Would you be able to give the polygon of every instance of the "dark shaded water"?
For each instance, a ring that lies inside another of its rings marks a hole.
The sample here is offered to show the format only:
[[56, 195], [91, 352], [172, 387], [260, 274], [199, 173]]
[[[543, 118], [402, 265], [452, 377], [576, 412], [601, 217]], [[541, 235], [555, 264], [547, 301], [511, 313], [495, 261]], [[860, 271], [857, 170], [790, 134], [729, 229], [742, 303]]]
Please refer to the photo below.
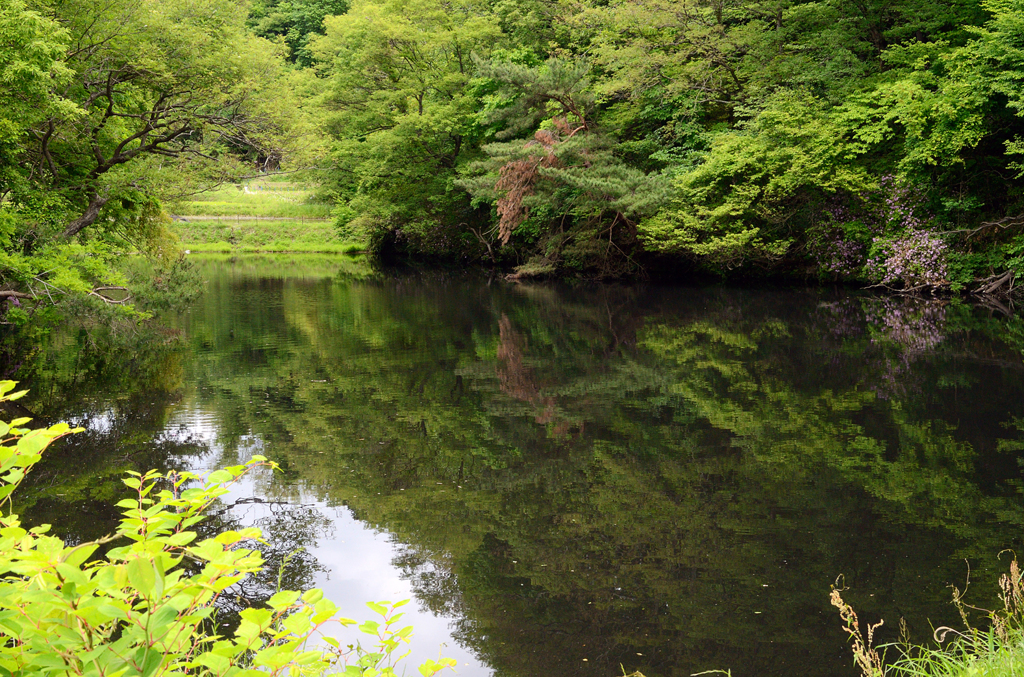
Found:
[[[201, 301], [157, 335], [101, 340], [68, 332], [21, 370], [34, 392], [27, 405], [46, 419], [75, 419], [89, 429], [52, 451], [23, 492], [21, 510], [33, 521], [52, 521], [67, 538], [84, 539], [109, 531], [123, 470], [156, 467], [210, 468], [261, 453], [281, 463], [282, 472], [255, 477], [227, 499], [236, 505], [212, 526], [241, 521], [265, 527], [273, 566], [283, 563], [290, 586], [322, 585], [356, 617], [364, 600], [414, 596], [417, 658], [435, 657], [442, 641], [464, 675], [615, 675], [639, 669], [650, 677], [730, 668], [733, 675], [854, 675], [839, 617], [828, 603], [830, 585], [843, 573], [849, 601], [870, 620], [884, 615], [883, 641], [893, 639], [901, 616], [919, 640], [930, 636], [930, 626], [957, 622], [946, 585], [962, 585], [971, 566], [971, 602], [994, 605], [1000, 550], [1021, 546], [1024, 523], [1024, 395], [1024, 324], [969, 307], [828, 292], [604, 286], [511, 285], [479, 278], [362, 276], [357, 266], [337, 259], [292, 258], [200, 262], [209, 285]], [[256, 600], [274, 587], [270, 579], [250, 582], [249, 597]]]

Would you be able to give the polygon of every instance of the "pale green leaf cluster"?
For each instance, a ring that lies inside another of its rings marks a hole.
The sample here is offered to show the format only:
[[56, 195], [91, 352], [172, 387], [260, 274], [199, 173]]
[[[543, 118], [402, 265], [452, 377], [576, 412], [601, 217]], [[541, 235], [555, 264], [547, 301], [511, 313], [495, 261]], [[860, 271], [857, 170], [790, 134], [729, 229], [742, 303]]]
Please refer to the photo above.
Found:
[[[248, 471], [274, 465], [258, 455], [246, 463], [200, 477], [190, 473], [133, 473], [124, 482], [136, 495], [119, 502], [123, 517], [116, 533], [99, 541], [70, 545], [48, 534], [48, 525], [25, 530], [16, 514], [0, 516], [0, 675], [92, 675], [98, 677], [196, 675], [212, 676], [321, 675], [331, 672], [357, 677], [395, 676], [396, 651], [409, 642], [412, 627], [393, 627], [402, 615], [394, 612], [406, 602], [369, 604], [383, 622], [367, 621], [359, 629], [374, 638], [375, 649], [341, 645], [330, 629], [353, 625], [317, 588], [305, 592], [281, 590], [269, 599], [266, 608], [246, 608], [236, 629], [217, 635], [216, 614], [218, 599], [262, 567], [263, 560], [257, 548], [261, 534], [257, 528], [226, 531], [201, 541], [194, 529], [206, 510]], [[0, 424], [0, 501], [5, 502], [46, 447], [57, 438], [76, 431], [63, 424], [33, 431], [22, 427], [28, 418]], [[419, 672], [427, 677], [455, 663], [448, 658], [423, 664]], [[20, 398], [26, 391], [12, 393], [14, 382], [0, 382], [0, 400]], [[92, 557], [110, 544], [100, 560]]]
[[830, 194], [861, 191], [872, 187], [872, 177], [851, 162], [865, 149], [828, 118], [825, 105], [810, 94], [799, 93], [782, 93], [743, 128], [716, 135], [704, 162], [694, 169], [679, 175], [675, 182], [678, 191], [675, 203], [640, 225], [640, 237], [650, 250], [688, 255], [731, 267], [749, 258], [782, 257], [795, 235], [785, 223], [807, 193]]

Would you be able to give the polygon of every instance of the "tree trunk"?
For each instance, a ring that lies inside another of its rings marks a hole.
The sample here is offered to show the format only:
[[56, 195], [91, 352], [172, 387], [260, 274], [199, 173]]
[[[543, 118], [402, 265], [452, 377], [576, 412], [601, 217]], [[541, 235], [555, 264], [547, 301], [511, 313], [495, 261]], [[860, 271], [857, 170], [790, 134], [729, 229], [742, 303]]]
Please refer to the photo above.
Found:
[[90, 202], [83, 214], [69, 224], [63, 234], [63, 238], [71, 238], [82, 230], [95, 222], [98, 216], [100, 209], [105, 205], [109, 198], [100, 196], [97, 192], [90, 197]]

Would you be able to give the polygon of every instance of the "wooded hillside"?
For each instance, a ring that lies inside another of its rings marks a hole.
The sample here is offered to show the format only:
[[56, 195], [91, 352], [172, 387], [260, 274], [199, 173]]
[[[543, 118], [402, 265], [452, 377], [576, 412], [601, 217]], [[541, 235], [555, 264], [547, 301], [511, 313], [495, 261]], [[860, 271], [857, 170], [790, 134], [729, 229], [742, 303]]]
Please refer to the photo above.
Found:
[[364, 238], [379, 258], [501, 265], [519, 276], [623, 277], [665, 272], [770, 275], [876, 284], [896, 289], [1008, 291], [1024, 266], [1022, 183], [1024, 144], [1024, 1], [824, 0], [258, 0], [247, 6], [224, 1], [10, 0], [0, 12], [0, 276], [8, 298], [46, 285], [89, 292], [118, 281], [101, 261], [129, 247], [157, 253], [174, 249], [161, 239], [161, 207], [180, 196], [261, 169], [303, 169], [346, 237]]

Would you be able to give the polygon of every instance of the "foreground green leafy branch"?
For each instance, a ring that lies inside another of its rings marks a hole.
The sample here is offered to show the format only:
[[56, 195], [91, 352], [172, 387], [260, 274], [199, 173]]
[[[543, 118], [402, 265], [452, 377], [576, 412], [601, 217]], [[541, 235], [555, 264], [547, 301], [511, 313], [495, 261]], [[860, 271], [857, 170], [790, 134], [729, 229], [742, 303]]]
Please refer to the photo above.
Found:
[[[147, 677], [170, 675], [317, 675], [333, 673], [364, 677], [395, 675], [396, 651], [409, 641], [412, 627], [395, 627], [402, 614], [395, 611], [406, 602], [368, 604], [384, 621], [367, 621], [358, 628], [375, 638], [371, 651], [356, 645], [344, 646], [328, 633], [333, 628], [356, 625], [316, 588], [305, 592], [282, 590], [269, 599], [267, 607], [242, 610], [239, 626], [228, 635], [213, 634], [218, 599], [264, 565], [259, 551], [250, 547], [261, 539], [259, 529], [230, 530], [199, 542], [193, 527], [202, 520], [204, 511], [247, 473], [258, 467], [276, 467], [259, 455], [246, 463], [216, 471], [204, 478], [191, 473], [136, 473], [124, 481], [137, 495], [118, 504], [125, 512], [116, 533], [101, 540], [70, 546], [48, 533], [49, 525], [25, 530], [15, 514], [0, 515], [0, 675], [140, 675]], [[44, 429], [21, 428], [29, 419], [17, 419], [9, 424], [0, 422], [0, 498], [2, 507], [47, 446], [58, 438], [80, 431], [61, 424]], [[427, 677], [455, 664], [450, 658], [425, 662], [418, 670]], [[21, 397], [26, 391], [12, 392], [16, 383], [0, 380], [0, 402]], [[99, 549], [114, 544], [102, 559], [92, 559]]]

